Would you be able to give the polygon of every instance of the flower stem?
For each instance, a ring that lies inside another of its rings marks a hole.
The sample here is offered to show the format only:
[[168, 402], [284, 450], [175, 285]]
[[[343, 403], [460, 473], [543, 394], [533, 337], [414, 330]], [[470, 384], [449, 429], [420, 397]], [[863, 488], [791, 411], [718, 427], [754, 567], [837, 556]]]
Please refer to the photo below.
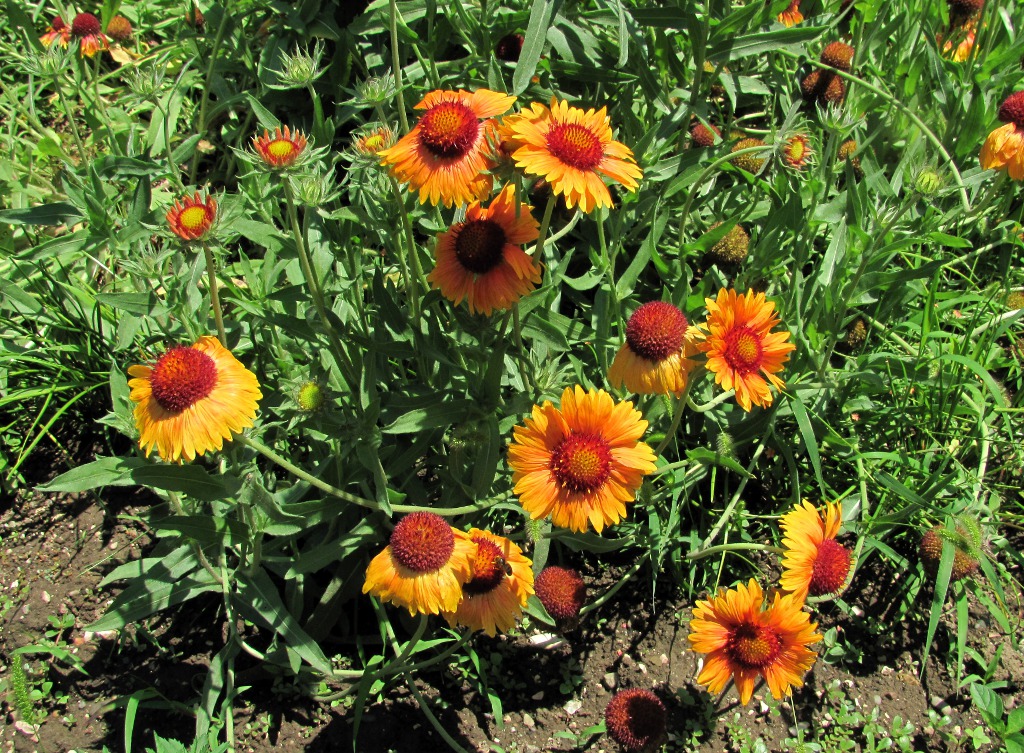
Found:
[[539, 234], [534, 253], [534, 257], [539, 261], [543, 262], [543, 253], [547, 234], [557, 198], [552, 190], [549, 196], [545, 211], [539, 229]]
[[[200, 102], [197, 132], [201, 134], [206, 133], [209, 102], [209, 95], [218, 53], [227, 29], [229, 14], [225, 5], [221, 10], [221, 16], [211, 49], [206, 71]], [[196, 148], [191, 162], [189, 176], [189, 183], [194, 183], [201, 151]], [[170, 134], [165, 134], [165, 138], [170, 138]]]
[[522, 329], [521, 325], [519, 304], [517, 300], [512, 307], [513, 331], [515, 344], [516, 344], [521, 376], [525, 387], [536, 395], [538, 392], [529, 372], [529, 362], [522, 338]]
[[84, 162], [86, 158], [86, 151], [75, 119], [73, 110], [70, 107], [69, 103], [63, 90], [62, 84], [58, 79], [55, 83], [56, 89], [67, 119], [77, 148], [79, 152], [79, 161]]
[[213, 254], [211, 249], [208, 243], [203, 242], [202, 246], [204, 253], [207, 268], [208, 284], [210, 291], [211, 305], [213, 312], [220, 342], [226, 348], [228, 348], [226, 334], [223, 321], [223, 317], [218, 288], [218, 282]]
[[398, 34], [397, 30], [398, 10], [396, 0], [390, 0], [389, 7], [390, 34], [391, 44], [393, 74], [395, 79], [397, 107], [400, 121], [404, 134], [409, 132], [409, 124], [404, 99], [402, 79], [402, 72], [398, 47]]
[[746, 542], [737, 542], [711, 546], [706, 548], [691, 552], [685, 555], [686, 560], [697, 560], [723, 553], [735, 551], [770, 551], [781, 555], [783, 551], [781, 548], [765, 544]]
[[679, 396], [675, 402], [673, 419], [669, 429], [655, 450], [655, 455], [659, 457], [675, 435], [681, 422], [684, 411], [684, 407], [689, 401], [689, 393], [691, 382], [688, 380], [683, 394]]
[[404, 196], [396, 179], [389, 172], [389, 177], [400, 211], [412, 272], [411, 278], [405, 272], [405, 264], [400, 252], [400, 265], [403, 270], [403, 276], [407, 276], [406, 285], [409, 293], [413, 319], [418, 322], [420, 312], [419, 305], [420, 291], [421, 287], [425, 290], [427, 286], [420, 263], [410, 218], [406, 209]]
[[752, 471], [768, 444], [762, 440], [758, 445], [747, 468], [748, 473], [743, 477], [731, 499], [715, 525], [702, 544], [703, 549], [709, 548], [720, 532], [728, 523], [749, 479], [753, 477]]
[[709, 411], [728, 400], [735, 395], [735, 390], [730, 389], [705, 404], [700, 405], [696, 404], [687, 396], [686, 400], [689, 408], [695, 412], [704, 413]]

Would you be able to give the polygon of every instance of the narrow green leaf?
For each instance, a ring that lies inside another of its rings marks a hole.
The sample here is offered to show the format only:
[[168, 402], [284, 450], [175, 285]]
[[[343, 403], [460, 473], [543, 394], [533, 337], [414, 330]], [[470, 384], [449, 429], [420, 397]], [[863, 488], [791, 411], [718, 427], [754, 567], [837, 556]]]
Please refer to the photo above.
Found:
[[927, 631], [920, 664], [922, 677], [927, 667], [927, 661], [936, 631], [940, 621], [950, 581], [955, 553], [954, 545], [949, 540], [943, 540], [943, 547], [938, 570], [936, 575]]
[[171, 606], [183, 603], [203, 593], [220, 589], [220, 585], [204, 570], [198, 570], [187, 576], [170, 582], [145, 581], [142, 589], [129, 589], [121, 593], [110, 606], [106, 614], [87, 628], [94, 632], [98, 632], [119, 629], [148, 617]]
[[28, 208], [20, 208], [0, 210], [0, 223], [15, 225], [22, 224], [52, 226], [77, 223], [85, 217], [79, 209], [72, 205], [64, 202], [57, 203], [46, 204]]
[[512, 94], [522, 94], [529, 85], [539, 63], [546, 41], [547, 33], [556, 12], [561, 5], [561, 0], [539, 0], [533, 4], [521, 52], [513, 75]]

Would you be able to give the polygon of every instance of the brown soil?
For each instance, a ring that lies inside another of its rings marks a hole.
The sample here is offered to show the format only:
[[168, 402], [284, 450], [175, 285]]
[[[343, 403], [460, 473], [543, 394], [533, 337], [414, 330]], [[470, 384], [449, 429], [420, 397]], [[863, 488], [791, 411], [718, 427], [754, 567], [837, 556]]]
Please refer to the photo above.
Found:
[[[671, 750], [740, 751], [744, 738], [762, 738], [771, 750], [785, 750], [798, 725], [825, 735], [843, 703], [866, 716], [876, 707], [886, 730], [895, 716], [913, 723], [914, 751], [944, 751], [975, 749], [964, 742], [965, 732], [982, 724], [968, 697], [957, 695], [947, 672], [935, 659], [949, 653], [942, 628], [923, 685], [918, 668], [924, 625], [897, 622], [891, 629], [879, 629], [896, 607], [885, 600], [897, 576], [878, 565], [862, 568], [847, 594], [852, 614], [824, 604], [818, 614], [821, 631], [836, 626], [860, 652], [838, 667], [820, 660], [790, 702], [775, 703], [762, 686], [747, 707], [740, 706], [732, 689], [721, 699], [710, 698], [695, 682], [697, 657], [685, 649], [691, 603], [677, 597], [670, 581], [658, 581], [653, 598], [651, 581], [637, 577], [564, 641], [546, 649], [534, 646], [527, 635], [490, 639], [478, 635], [472, 644], [479, 659], [490, 666], [491, 690], [503, 703], [500, 721], [464, 661], [419, 677], [417, 686], [446, 730], [468, 751], [612, 751], [618, 748], [607, 736], [593, 732], [614, 689], [637, 687], [653, 689], [668, 707]], [[144, 701], [135, 719], [134, 751], [152, 744], [152, 733], [190, 741], [194, 722], [187, 712], [198, 696], [210, 657], [224, 644], [217, 599], [190, 601], [188, 609], [172, 612], [117, 635], [98, 636], [84, 630], [104, 612], [116, 590], [96, 588], [104, 574], [117, 565], [141, 556], [150, 543], [135, 515], [160, 502], [145, 493], [118, 489], [105, 492], [103, 508], [96, 499], [29, 493], [0, 501], [0, 677], [9, 691], [11, 652], [19, 647], [47, 642], [66, 648], [88, 674], [74, 670], [70, 662], [41, 653], [26, 657], [29, 687], [47, 692], [33, 702], [38, 727], [21, 724], [10, 691], [4, 695], [0, 751], [124, 751], [125, 704], [132, 694]], [[235, 719], [239, 751], [302, 750], [320, 752], [352, 749], [352, 699], [325, 705], [308, 700], [287, 678], [268, 678], [251, 665], [238, 670], [254, 686], [241, 696]], [[364, 753], [448, 751], [407, 689], [398, 683], [364, 711], [356, 749]], [[1024, 682], [1022, 654], [989, 626], [982, 608], [970, 618], [978, 633], [971, 641], [987, 659], [1002, 644], [1002, 661], [995, 678], [1007, 681], [1004, 699], [1010, 707]], [[593, 574], [595, 594], [615, 582], [614, 567]], [[928, 710], [937, 708], [952, 719], [942, 730], [935, 729]], [[862, 593], [859, 605], [849, 594]], [[53, 627], [64, 618], [67, 629]]]

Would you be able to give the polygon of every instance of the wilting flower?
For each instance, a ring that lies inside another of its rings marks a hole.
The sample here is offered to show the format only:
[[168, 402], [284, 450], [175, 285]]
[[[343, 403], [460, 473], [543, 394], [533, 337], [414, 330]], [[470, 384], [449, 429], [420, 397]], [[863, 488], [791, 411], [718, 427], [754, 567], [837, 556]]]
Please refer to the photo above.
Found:
[[[753, 174], [757, 174], [761, 170], [765, 163], [766, 159], [756, 152], [751, 152], [732, 158], [731, 163], [735, 166]], [[765, 143], [762, 139], [750, 137], [742, 139], [735, 144], [730, 151], [732, 153], [745, 149], [756, 147], [764, 147]]]
[[838, 593], [844, 586], [851, 569], [852, 559], [850, 551], [835, 540], [842, 523], [842, 503], [826, 503], [824, 518], [809, 502], [804, 501], [780, 519], [780, 524], [783, 534], [783, 572], [779, 584], [783, 591], [793, 594], [798, 601], [804, 601], [808, 595], [816, 597]]
[[286, 125], [283, 130], [278, 126], [272, 136], [266, 129], [262, 135], [253, 135], [252, 140], [253, 149], [266, 166], [279, 170], [292, 166], [301, 157], [307, 146], [307, 137], [300, 131], [291, 131]]
[[774, 310], [774, 303], [766, 301], [765, 294], [749, 291], [744, 295], [722, 288], [715, 300], [705, 299], [709, 314], [707, 322], [696, 329], [697, 348], [707, 354], [707, 369], [715, 374], [716, 381], [724, 390], [735, 389], [737, 403], [748, 412], [753, 404], [766, 408], [774, 400], [767, 381], [781, 390], [785, 383], [776, 376], [796, 346], [785, 341], [791, 336], [788, 331], [770, 332], [780, 321]]
[[180, 346], [169, 349], [151, 365], [133, 365], [128, 368], [131, 400], [135, 402], [134, 418], [140, 433], [139, 445], [148, 456], [155, 447], [162, 459], [172, 462], [190, 461], [208, 451], [221, 450], [223, 441], [253, 425], [259, 401], [262, 397], [257, 377], [245, 368], [214, 336], [203, 336], [193, 346]]
[[720, 590], [715, 598], [697, 601], [690, 624], [691, 651], [708, 654], [696, 682], [706, 685], [711, 693], [721, 693], [730, 679], [734, 679], [742, 704], [748, 704], [759, 676], [765, 679], [773, 696], [778, 700], [790, 694], [791, 688], [803, 685], [803, 675], [814, 663], [817, 654], [807, 646], [821, 640], [821, 635], [814, 632], [818, 624], [810, 622], [808, 613], [802, 611], [802, 602], [791, 595], [783, 596], [776, 593], [771, 604], [765, 608], [762, 588], [752, 578], [747, 586], [739, 585], [734, 589]]
[[851, 139], [842, 143], [837, 152], [836, 162], [842, 164], [848, 161], [853, 171], [854, 175], [858, 178], [862, 178], [864, 175], [860, 159], [856, 154], [858, 147], [858, 141]]
[[525, 39], [523, 35], [518, 33], [510, 33], [501, 38], [495, 46], [495, 55], [498, 59], [510, 62], [518, 62]]
[[967, 21], [962, 27], [957, 27], [947, 35], [937, 34], [937, 43], [941, 46], [942, 55], [955, 62], [964, 62], [969, 59], [976, 40], [977, 26], [976, 20]]
[[796, 170], [801, 170], [807, 163], [813, 152], [810, 146], [808, 136], [801, 133], [789, 137], [785, 143], [782, 150], [782, 160], [789, 167]]
[[52, 21], [51, 25], [45, 33], [40, 38], [40, 42], [46, 47], [50, 47], [53, 43], [58, 43], [63, 47], [68, 47], [71, 37], [71, 29], [60, 16], [55, 16]]
[[648, 444], [638, 441], [648, 426], [631, 402], [615, 403], [611, 395], [602, 390], [584, 392], [581, 386], [564, 389], [560, 410], [549, 401], [533, 408], [532, 416], [514, 428], [514, 439], [508, 450], [508, 462], [513, 471], [514, 492], [519, 495], [521, 504], [534, 520], [550, 516], [554, 525], [583, 533], [591, 524], [599, 534], [606, 525], [618, 523], [626, 514], [625, 502], [633, 502], [644, 476], [655, 470], [655, 456]]
[[132, 25], [128, 19], [122, 15], [116, 15], [109, 20], [106, 32], [108, 36], [116, 42], [121, 43], [125, 43], [130, 41], [133, 35], [133, 30]]
[[186, 241], [202, 240], [209, 232], [215, 220], [217, 211], [217, 201], [210, 195], [204, 201], [197, 190], [192, 198], [187, 196], [180, 200], [175, 200], [173, 207], [166, 213], [166, 219], [171, 230], [182, 239]]
[[716, 127], [712, 125], [710, 127], [702, 123], [698, 122], [690, 130], [691, 141], [693, 146], [705, 148], [713, 146], [721, 138], [721, 131]]
[[586, 602], [587, 592], [584, 580], [576, 570], [557, 566], [547, 566], [537, 576], [534, 586], [537, 597], [547, 611], [559, 624], [564, 629], [574, 628], [578, 620], [582, 608]]
[[532, 105], [539, 118], [517, 118], [510, 126], [514, 138], [523, 143], [512, 155], [516, 165], [527, 173], [543, 177], [556, 195], [564, 196], [568, 209], [578, 205], [586, 214], [596, 208], [613, 206], [612, 197], [602, 177], [615, 181], [634, 192], [642, 175], [631, 149], [613, 139], [606, 108], [583, 110], [552, 98], [550, 109], [538, 104]]
[[845, 98], [847, 89], [843, 79], [832, 71], [822, 70], [813, 70], [801, 81], [801, 89], [804, 99], [810, 102], [816, 101], [823, 106], [842, 103]]
[[690, 372], [697, 363], [690, 358], [699, 351], [686, 336], [687, 322], [685, 315], [675, 306], [667, 302], [653, 301], [642, 305], [632, 314], [627, 323], [625, 341], [617, 353], [608, 373], [608, 381], [614, 388], [624, 385], [629, 391], [640, 394], [680, 394], [685, 390]]
[[800, 0], [791, 0], [789, 6], [777, 16], [777, 20], [782, 24], [788, 28], [800, 23], [805, 19], [799, 9]]
[[666, 723], [667, 713], [664, 705], [654, 693], [647, 689], [633, 688], [617, 692], [606, 706], [605, 713], [606, 728], [610, 736], [629, 753], [641, 753], [654, 750], [664, 739], [666, 731]]
[[477, 549], [468, 534], [452, 527], [439, 515], [429, 512], [415, 512], [404, 517], [395, 527], [390, 537], [388, 546], [373, 559], [367, 568], [362, 592], [375, 594], [382, 602], [389, 602], [408, 609], [411, 614], [437, 614], [443, 611], [452, 612], [457, 608], [462, 595], [462, 587], [472, 576], [472, 561]]
[[1024, 180], [1024, 91], [1012, 93], [1004, 101], [998, 111], [999, 120], [1005, 124], [990, 133], [983, 145], [980, 156], [981, 166], [985, 169], [1005, 170], [1013, 180]]
[[506, 309], [535, 288], [540, 281], [540, 265], [522, 250], [521, 244], [538, 239], [538, 223], [531, 213], [531, 205], [520, 204], [517, 211], [514, 187], [509, 184], [495, 199], [487, 209], [482, 208], [479, 201], [472, 203], [467, 210], [465, 220], [439, 235], [435, 246], [436, 266], [427, 279], [447, 298], [457, 305], [466, 300], [471, 312], [489, 315], [494, 309]]
[[[710, 258], [717, 263], [736, 265], [741, 263], [747, 258], [749, 251], [750, 235], [742, 225], [736, 224], [721, 238], [711, 248], [709, 254]], [[718, 227], [723, 223], [716, 223], [711, 226], [710, 231]]]
[[981, 541], [973, 542], [969, 533], [965, 528], [958, 526], [954, 532], [942, 525], [937, 525], [924, 534], [919, 545], [919, 556], [925, 570], [933, 579], [937, 575], [940, 563], [944, 541], [949, 541], [954, 547], [954, 556], [950, 582], [955, 582], [971, 576], [979, 569], [979, 561], [975, 553]]
[[108, 40], [102, 32], [102, 28], [99, 20], [94, 14], [83, 12], [74, 17], [71, 27], [71, 38], [79, 41], [80, 53], [84, 56], [91, 57], [108, 48]]
[[513, 628], [534, 589], [534, 580], [530, 559], [524, 557], [520, 548], [508, 539], [474, 527], [468, 534], [475, 546], [475, 555], [471, 557], [472, 575], [462, 588], [462, 599], [454, 612], [444, 611], [443, 615], [451, 626], [460, 625], [484, 632], [493, 637], [497, 631], [508, 632]]
[[381, 152], [382, 164], [389, 165], [392, 172], [400, 181], [409, 183], [409, 191], [419, 191], [420, 203], [459, 205], [482, 199], [490, 192], [492, 180], [485, 172], [492, 166], [487, 156], [489, 149], [486, 137], [487, 124], [482, 120], [505, 113], [515, 100], [514, 96], [501, 94], [483, 88], [473, 92], [438, 90], [428, 93], [415, 108], [426, 110], [415, 127], [394, 146]]
[[853, 47], [843, 42], [837, 41], [828, 44], [823, 50], [820, 57], [821, 63], [846, 72], [850, 71], [853, 56], [855, 51]]

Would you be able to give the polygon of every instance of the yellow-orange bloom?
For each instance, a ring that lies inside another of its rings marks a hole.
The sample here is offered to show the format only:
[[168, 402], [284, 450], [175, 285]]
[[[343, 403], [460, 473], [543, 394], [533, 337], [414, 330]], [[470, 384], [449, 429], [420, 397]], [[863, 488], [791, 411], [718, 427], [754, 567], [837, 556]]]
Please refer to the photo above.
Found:
[[998, 117], [1005, 124], [990, 133], [983, 145], [980, 156], [981, 166], [985, 169], [1005, 170], [1013, 180], [1024, 180], [1024, 91], [1009, 95], [1000, 107]]
[[705, 299], [709, 314], [706, 323], [691, 330], [698, 349], [707, 355], [706, 368], [715, 374], [715, 380], [724, 390], [735, 389], [737, 403], [748, 412], [754, 404], [763, 407], [771, 405], [773, 398], [767, 382], [782, 390], [784, 382], [776, 376], [796, 346], [785, 341], [791, 336], [788, 331], [770, 332], [780, 321], [774, 311], [774, 303], [766, 301], [764, 292], [755, 294], [751, 289], [744, 295], [722, 288], [715, 300]]
[[965, 25], [954, 30], [949, 35], [937, 34], [937, 42], [941, 46], [942, 56], [956, 62], [966, 62], [970, 56], [976, 40], [977, 24], [976, 20], [969, 20]]
[[780, 586], [783, 591], [793, 594], [798, 601], [804, 601], [809, 595], [815, 597], [838, 593], [844, 586], [851, 569], [851, 553], [835, 540], [842, 522], [842, 503], [826, 503], [824, 518], [809, 502], [804, 501], [780, 519], [780, 526], [783, 532], [783, 573], [780, 580]]
[[556, 195], [563, 195], [569, 209], [577, 205], [587, 214], [597, 207], [611, 207], [613, 202], [603, 176], [615, 181], [634, 192], [642, 175], [631, 149], [613, 139], [606, 108], [583, 110], [552, 98], [550, 109], [538, 104], [532, 105], [531, 111], [511, 120], [508, 126], [513, 143], [522, 143], [513, 154], [516, 165], [527, 173], [540, 176], [548, 182]]
[[640, 306], [627, 321], [625, 341], [617, 353], [608, 373], [609, 383], [614, 387], [625, 385], [626, 389], [639, 394], [681, 394], [686, 388], [689, 375], [696, 364], [691, 358], [699, 351], [687, 335], [687, 321], [685, 316], [675, 305], [660, 301], [651, 301]]
[[429, 512], [416, 512], [406, 516], [395, 526], [386, 548], [373, 558], [366, 571], [363, 593], [371, 593], [384, 602], [391, 602], [398, 606], [407, 608], [411, 614], [437, 614], [443, 611], [455, 611], [462, 596], [462, 587], [472, 576], [472, 560], [476, 551], [475, 544], [466, 533], [452, 527], [439, 515]]
[[789, 6], [777, 16], [777, 20], [782, 24], [788, 28], [802, 22], [805, 19], [799, 9], [800, 0], [792, 0]]
[[71, 29], [60, 16], [55, 16], [52, 21], [51, 25], [43, 35], [41, 35], [40, 40], [44, 47], [49, 47], [55, 43], [59, 44], [63, 47], [68, 47], [71, 37]]
[[267, 166], [276, 169], [281, 169], [289, 167], [295, 163], [307, 148], [307, 137], [300, 131], [290, 131], [289, 126], [283, 128], [277, 127], [272, 136], [266, 129], [262, 135], [254, 135], [252, 139], [252, 145], [255, 152]]
[[477, 549], [471, 560], [472, 576], [462, 587], [462, 598], [455, 611], [442, 613], [451, 626], [460, 625], [484, 632], [493, 637], [497, 631], [508, 632], [513, 628], [534, 589], [534, 578], [530, 559], [524, 557], [520, 548], [508, 539], [474, 527], [468, 535]]
[[618, 523], [626, 514], [626, 502], [632, 503], [645, 475], [654, 471], [656, 458], [651, 448], [639, 440], [648, 426], [631, 402], [617, 403], [603, 390], [585, 392], [579, 385], [563, 390], [560, 410], [549, 401], [533, 408], [532, 416], [514, 428], [514, 439], [508, 450], [508, 463], [513, 471], [514, 491], [533, 520], [550, 516], [554, 525], [581, 532], [592, 526], [599, 533], [608, 525]]
[[99, 19], [93, 14], [84, 12], [76, 15], [72, 22], [70, 33], [71, 38], [79, 41], [79, 49], [82, 56], [91, 57], [109, 47], [107, 38], [102, 32], [102, 28]]
[[694, 652], [708, 654], [696, 682], [707, 686], [710, 693], [721, 693], [730, 679], [734, 680], [742, 704], [748, 704], [759, 676], [765, 679], [773, 696], [780, 699], [790, 694], [792, 687], [802, 687], [804, 673], [812, 667], [816, 659], [816, 652], [806, 647], [821, 640], [821, 635], [814, 632], [817, 626], [802, 609], [802, 603], [792, 595], [783, 596], [776, 593], [770, 606], [765, 607], [762, 589], [752, 578], [747, 585], [728, 590], [720, 590], [715, 598], [697, 601], [693, 612], [688, 639]]
[[199, 240], [205, 237], [210, 230], [216, 217], [217, 209], [217, 201], [210, 195], [204, 200], [197, 190], [192, 198], [187, 196], [180, 200], [175, 200], [173, 207], [166, 213], [166, 219], [171, 230], [183, 240], [190, 241]]
[[428, 277], [429, 282], [457, 306], [465, 299], [471, 312], [490, 315], [495, 309], [506, 309], [535, 288], [541, 278], [539, 264], [524, 252], [520, 245], [538, 238], [538, 223], [531, 213], [532, 206], [524, 204], [516, 205], [514, 186], [508, 185], [495, 199], [487, 209], [482, 208], [479, 201], [472, 203], [467, 210], [465, 220], [439, 235], [435, 246], [436, 266]]
[[224, 441], [253, 425], [259, 401], [262, 397], [257, 377], [245, 368], [214, 336], [203, 336], [193, 346], [180, 346], [169, 349], [151, 365], [133, 365], [128, 368], [131, 400], [137, 403], [134, 416], [140, 435], [139, 445], [149, 455], [155, 447], [162, 459], [172, 462], [190, 461], [208, 451], [221, 450]]
[[390, 166], [392, 174], [402, 182], [409, 182], [409, 191], [419, 191], [420, 203], [459, 205], [485, 198], [490, 192], [492, 181], [486, 171], [492, 167], [486, 135], [489, 126], [482, 120], [506, 113], [516, 97], [478, 88], [475, 92], [440, 90], [429, 92], [415, 108], [426, 110], [415, 127], [392, 147], [379, 152], [383, 164]]

